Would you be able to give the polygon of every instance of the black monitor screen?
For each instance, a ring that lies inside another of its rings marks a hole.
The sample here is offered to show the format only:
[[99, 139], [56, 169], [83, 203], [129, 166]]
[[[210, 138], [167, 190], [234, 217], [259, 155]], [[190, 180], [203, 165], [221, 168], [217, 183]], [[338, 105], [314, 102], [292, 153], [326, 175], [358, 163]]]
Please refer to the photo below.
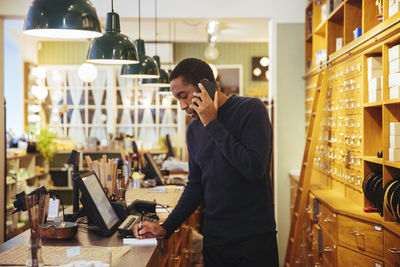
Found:
[[162, 177], [163, 179], [163, 175], [161, 171], [154, 160], [152, 156], [149, 152], [145, 152], [144, 156], [146, 163], [146, 167], [149, 177], [156, 180], [157, 185], [162, 185], [163, 183], [161, 179]]
[[90, 173], [82, 175], [79, 177], [77, 177], [77, 183], [82, 194], [81, 199], [85, 209], [89, 216], [96, 224], [100, 229], [105, 236], [111, 235], [116, 229], [120, 222], [116, 213], [113, 208], [96, 175], [94, 172], [90, 172]]

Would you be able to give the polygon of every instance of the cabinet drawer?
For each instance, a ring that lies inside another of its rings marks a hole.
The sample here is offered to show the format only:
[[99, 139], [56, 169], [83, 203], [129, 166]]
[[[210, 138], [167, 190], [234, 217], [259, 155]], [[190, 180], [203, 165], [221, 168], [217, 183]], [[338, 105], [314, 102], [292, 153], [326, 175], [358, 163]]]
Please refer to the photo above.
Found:
[[336, 240], [334, 240], [332, 236], [324, 229], [322, 229], [322, 249], [321, 247], [322, 253], [322, 265], [325, 266], [337, 266], [337, 247]]
[[365, 255], [340, 246], [338, 246], [337, 253], [337, 257], [338, 265], [336, 266], [351, 267], [383, 267], [383, 262], [381, 261]]
[[370, 252], [383, 257], [383, 231], [381, 226], [363, 222], [346, 216], [338, 215], [338, 243], [345, 246], [360, 252]]
[[335, 213], [333, 212], [323, 204], [320, 201], [319, 206], [319, 214], [318, 223], [321, 227], [322, 228], [328, 231], [335, 241], [336, 239], [337, 241], [337, 217]]
[[385, 261], [389, 262], [392, 264], [389, 266], [400, 266], [400, 237], [397, 236], [388, 231], [384, 230], [384, 255]]

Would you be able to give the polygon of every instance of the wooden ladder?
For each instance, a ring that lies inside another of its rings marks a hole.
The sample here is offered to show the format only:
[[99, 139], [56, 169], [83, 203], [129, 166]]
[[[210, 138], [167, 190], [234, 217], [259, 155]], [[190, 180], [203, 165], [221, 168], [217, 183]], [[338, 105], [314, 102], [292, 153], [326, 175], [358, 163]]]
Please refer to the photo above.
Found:
[[291, 219], [291, 224], [285, 259], [285, 267], [291, 267], [295, 266], [296, 255], [297, 249], [299, 246], [302, 233], [301, 222], [302, 224], [306, 213], [306, 208], [311, 177], [314, 161], [315, 150], [320, 134], [320, 125], [323, 114], [324, 101], [326, 97], [328, 84], [326, 68], [318, 73], [317, 85], [315, 91], [312, 110], [309, 127], [308, 127], [306, 143], [303, 158], [296, 196], [295, 204]]

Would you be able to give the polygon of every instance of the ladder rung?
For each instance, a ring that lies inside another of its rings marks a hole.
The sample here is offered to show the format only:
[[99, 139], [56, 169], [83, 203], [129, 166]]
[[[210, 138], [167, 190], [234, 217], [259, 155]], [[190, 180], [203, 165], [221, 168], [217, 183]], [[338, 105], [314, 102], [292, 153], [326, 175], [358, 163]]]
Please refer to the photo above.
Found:
[[304, 161], [303, 166], [307, 167], [307, 162], [305, 162]]
[[302, 187], [298, 187], [298, 191], [301, 192], [303, 192], [303, 188]]
[[310, 137], [308, 137], [308, 141], [311, 141], [313, 139]]
[[316, 116], [316, 112], [314, 112], [313, 111], [312, 116]]
[[292, 243], [294, 243], [294, 238], [292, 236], [290, 239], [291, 244]]
[[294, 215], [297, 219], [299, 215], [299, 213], [298, 212], [294, 212]]
[[321, 87], [317, 87], [316, 89], [318, 92], [321, 91]]

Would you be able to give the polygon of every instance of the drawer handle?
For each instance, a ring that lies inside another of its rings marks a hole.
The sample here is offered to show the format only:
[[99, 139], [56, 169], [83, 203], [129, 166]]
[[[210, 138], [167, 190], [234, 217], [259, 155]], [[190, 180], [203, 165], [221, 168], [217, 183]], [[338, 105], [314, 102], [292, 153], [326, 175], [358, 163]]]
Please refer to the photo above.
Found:
[[396, 248], [389, 248], [387, 249], [390, 253], [395, 254], [400, 254], [400, 250]]
[[333, 222], [333, 220], [327, 217], [328, 218], [326, 218], [322, 221], [327, 222]]
[[335, 251], [335, 248], [328, 247], [324, 247], [323, 250], [325, 252], [331, 252]]
[[362, 232], [361, 234], [356, 232], [355, 230], [354, 232], [350, 232], [349, 234], [357, 236], [364, 236], [364, 235]]

